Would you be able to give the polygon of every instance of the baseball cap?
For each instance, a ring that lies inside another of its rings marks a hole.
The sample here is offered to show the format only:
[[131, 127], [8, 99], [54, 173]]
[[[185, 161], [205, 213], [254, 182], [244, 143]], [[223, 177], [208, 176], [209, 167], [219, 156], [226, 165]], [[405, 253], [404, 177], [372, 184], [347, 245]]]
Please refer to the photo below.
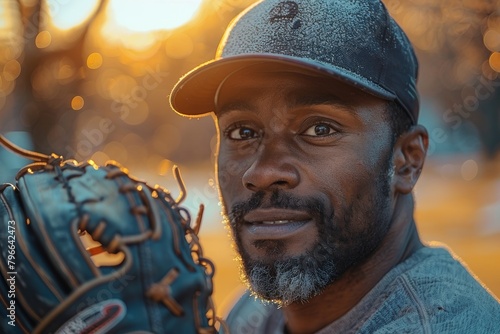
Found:
[[170, 104], [177, 113], [188, 116], [204, 115], [215, 111], [215, 98], [218, 88], [225, 79], [233, 73], [249, 66], [261, 63], [275, 64], [331, 77], [377, 97], [390, 101], [397, 101], [413, 122], [417, 122], [419, 110], [419, 99], [416, 85], [418, 73], [418, 62], [411, 44], [404, 32], [388, 13], [384, 5], [378, 0], [263, 0], [249, 7], [232, 21], [221, 41], [214, 59], [197, 67], [182, 77], [174, 87], [170, 96]]

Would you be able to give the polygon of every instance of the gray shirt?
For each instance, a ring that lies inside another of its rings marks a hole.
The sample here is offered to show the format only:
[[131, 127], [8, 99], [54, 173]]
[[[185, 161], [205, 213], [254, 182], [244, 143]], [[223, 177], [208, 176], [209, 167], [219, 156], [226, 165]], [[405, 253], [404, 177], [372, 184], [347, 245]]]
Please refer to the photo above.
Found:
[[[316, 334], [347, 333], [381, 334], [386, 333], [437, 333], [496, 334], [500, 333], [500, 303], [444, 248], [424, 247], [386, 274], [383, 278], [358, 304], [342, 317], [320, 330]], [[228, 315], [227, 322], [232, 334], [283, 334], [285, 326], [283, 312], [272, 304], [264, 303], [250, 296], [247, 291], [239, 300]]]

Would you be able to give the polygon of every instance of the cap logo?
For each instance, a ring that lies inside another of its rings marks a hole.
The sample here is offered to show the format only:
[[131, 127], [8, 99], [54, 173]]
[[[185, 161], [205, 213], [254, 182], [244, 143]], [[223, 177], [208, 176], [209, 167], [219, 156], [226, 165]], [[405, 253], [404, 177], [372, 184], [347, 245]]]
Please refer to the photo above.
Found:
[[272, 23], [286, 19], [290, 20], [294, 18], [298, 14], [299, 10], [298, 4], [293, 1], [282, 1], [272, 8], [270, 12], [270, 17], [269, 21]]

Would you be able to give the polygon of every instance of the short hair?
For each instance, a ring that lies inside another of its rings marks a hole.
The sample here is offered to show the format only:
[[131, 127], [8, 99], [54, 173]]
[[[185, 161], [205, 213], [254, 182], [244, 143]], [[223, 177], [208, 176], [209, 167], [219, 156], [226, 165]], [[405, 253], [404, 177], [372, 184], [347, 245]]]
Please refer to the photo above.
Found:
[[395, 101], [390, 101], [387, 105], [385, 116], [386, 122], [387, 120], [389, 124], [392, 132], [392, 147], [398, 138], [412, 127], [413, 122], [407, 113], [399, 103]]

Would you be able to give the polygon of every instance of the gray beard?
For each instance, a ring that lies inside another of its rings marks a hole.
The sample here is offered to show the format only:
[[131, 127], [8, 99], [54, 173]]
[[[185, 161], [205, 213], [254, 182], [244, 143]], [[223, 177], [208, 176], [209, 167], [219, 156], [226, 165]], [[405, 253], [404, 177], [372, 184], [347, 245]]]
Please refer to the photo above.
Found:
[[334, 276], [336, 276], [337, 268], [332, 261], [318, 261], [312, 254], [308, 254], [298, 257], [291, 258], [276, 261], [270, 264], [254, 261], [246, 265], [244, 261], [241, 268], [245, 274], [247, 284], [250, 288], [254, 295], [282, 306], [286, 306], [294, 302], [304, 302], [323, 291], [325, 287], [331, 283]]
[[[307, 210], [318, 222], [318, 239], [312, 249], [300, 256], [284, 258], [273, 261], [261, 261], [253, 260], [243, 247], [241, 242], [238, 223], [247, 212], [260, 206], [265, 195], [261, 192], [255, 193], [249, 201], [233, 206], [229, 220], [233, 235], [240, 254], [240, 270], [243, 278], [252, 294], [262, 299], [284, 306], [297, 302], [304, 303], [313, 297], [319, 294], [328, 286], [340, 278], [348, 269], [365, 261], [380, 244], [390, 226], [390, 218], [388, 210], [389, 202], [389, 191], [390, 169], [377, 178], [376, 193], [365, 199], [365, 207], [358, 202], [345, 209], [344, 214], [342, 228], [334, 222], [333, 212], [325, 218], [325, 208], [320, 201], [311, 198], [305, 199], [298, 199], [277, 191], [271, 195], [271, 205], [278, 207]], [[270, 254], [280, 254], [284, 248], [282, 240], [267, 240], [258, 247], [265, 250]], [[361, 219], [365, 222], [370, 222], [365, 230], [356, 233], [349, 231], [349, 227], [355, 225]], [[349, 249], [341, 249], [337, 246], [339, 240], [350, 245]]]

